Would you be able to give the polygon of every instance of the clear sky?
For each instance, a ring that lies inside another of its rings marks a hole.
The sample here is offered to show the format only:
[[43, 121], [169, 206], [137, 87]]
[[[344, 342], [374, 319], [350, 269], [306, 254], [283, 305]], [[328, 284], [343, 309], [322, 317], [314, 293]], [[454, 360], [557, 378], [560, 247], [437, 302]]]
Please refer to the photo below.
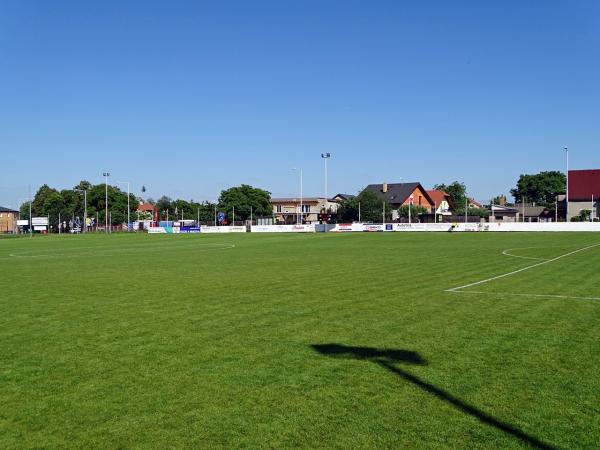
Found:
[[103, 170], [112, 172], [111, 180], [130, 180], [134, 194], [145, 184], [148, 195], [215, 200], [222, 188], [246, 183], [267, 189], [275, 196], [299, 195], [299, 176], [291, 167], [303, 168], [305, 196], [324, 194], [322, 152], [330, 152], [329, 193], [355, 193], [368, 183], [421, 181], [427, 188], [438, 182], [464, 181], [471, 196], [484, 201], [513, 187], [520, 173], [565, 169], [563, 145], [570, 145], [571, 168], [600, 168], [600, 1], [560, 1], [263, 1], [0, 1], [0, 205], [12, 206], [43, 182], [59, 188], [70, 188], [82, 178], [99, 184]]

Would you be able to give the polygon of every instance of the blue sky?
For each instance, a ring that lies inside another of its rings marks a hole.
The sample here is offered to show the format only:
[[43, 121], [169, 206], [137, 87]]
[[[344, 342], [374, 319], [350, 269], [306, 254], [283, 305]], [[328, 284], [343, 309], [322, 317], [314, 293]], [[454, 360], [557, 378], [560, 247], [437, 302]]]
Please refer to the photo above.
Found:
[[298, 195], [299, 175], [290, 168], [303, 167], [305, 195], [320, 195], [324, 192], [322, 152], [332, 152], [329, 168], [329, 193], [355, 193], [367, 183], [421, 181], [427, 188], [438, 182], [464, 181], [471, 196], [484, 201], [513, 187], [519, 174], [564, 169], [563, 145], [570, 145], [571, 168], [600, 168], [600, 2], [594, 1], [461, 1], [419, 2], [397, 1], [278, 1], [160, 2], [0, 1], [0, 206], [14, 205], [27, 194], [27, 187], [46, 183], [59, 188], [70, 188], [81, 179], [102, 183], [102, 171], [111, 171], [113, 181], [129, 180], [135, 193], [145, 184], [147, 195], [216, 200], [221, 189], [244, 182], [267, 189], [277, 196]]

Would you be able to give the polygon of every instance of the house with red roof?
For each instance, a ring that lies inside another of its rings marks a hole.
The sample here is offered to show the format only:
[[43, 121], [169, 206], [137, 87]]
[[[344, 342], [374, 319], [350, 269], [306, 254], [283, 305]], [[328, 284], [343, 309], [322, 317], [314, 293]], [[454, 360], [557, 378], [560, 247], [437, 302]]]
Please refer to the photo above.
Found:
[[451, 208], [451, 198], [449, 194], [444, 191], [438, 190], [427, 190], [427, 193], [433, 202], [435, 211], [436, 214], [443, 215], [452, 215]]
[[571, 220], [571, 218], [579, 215], [582, 210], [591, 210], [594, 220], [598, 220], [599, 216], [598, 211], [598, 206], [600, 198], [600, 169], [594, 169], [592, 170], [570, 170], [568, 174], [568, 215], [567, 220]]

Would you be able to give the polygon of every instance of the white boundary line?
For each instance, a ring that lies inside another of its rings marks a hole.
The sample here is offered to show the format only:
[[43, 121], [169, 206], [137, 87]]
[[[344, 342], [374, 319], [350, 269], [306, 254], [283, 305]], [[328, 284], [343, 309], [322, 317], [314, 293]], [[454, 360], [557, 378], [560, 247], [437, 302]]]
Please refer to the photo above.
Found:
[[463, 294], [485, 294], [501, 296], [516, 296], [527, 297], [548, 298], [569, 299], [592, 300], [600, 300], [600, 297], [573, 296], [562, 295], [546, 294], [529, 294], [521, 293], [499, 292], [477, 291], [470, 290], [468, 291], [455, 291], [447, 290], [446, 292], [456, 293]]
[[588, 249], [600, 246], [600, 242], [592, 245], [575, 250], [551, 259], [545, 260], [541, 262], [527, 266], [523, 268], [503, 274], [475, 282], [449, 289], [445, 290], [445, 292], [457, 292], [466, 288], [474, 286], [483, 284], [491, 281], [503, 278], [522, 272], [526, 271], [530, 269], [556, 261], [560, 259]]

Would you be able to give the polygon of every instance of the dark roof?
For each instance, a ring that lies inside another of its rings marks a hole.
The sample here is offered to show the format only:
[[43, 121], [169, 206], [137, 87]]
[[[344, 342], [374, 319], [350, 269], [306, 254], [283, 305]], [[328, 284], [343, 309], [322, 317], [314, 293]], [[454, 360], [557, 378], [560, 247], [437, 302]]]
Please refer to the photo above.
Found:
[[387, 183], [387, 192], [383, 194], [383, 184], [372, 184], [367, 186], [363, 191], [369, 191], [374, 193], [381, 198], [383, 198], [389, 203], [393, 205], [404, 203], [411, 193], [416, 189], [420, 187], [429, 203], [434, 204], [433, 200], [419, 182], [412, 182], [408, 183]]
[[352, 194], [347, 194], [339, 193], [332, 198], [336, 199], [334, 198], [339, 198], [343, 200], [348, 200], [356, 197], [356, 196]]
[[550, 210], [547, 207], [528, 205], [526, 203], [524, 209], [522, 204], [516, 204], [510, 207], [505, 206], [493, 205], [493, 212], [504, 212], [517, 213], [526, 217], [544, 217], [551, 216]]
[[600, 198], [600, 169], [593, 170], [569, 170], [569, 201], [586, 200], [591, 200], [592, 195], [596, 198]]
[[19, 213], [19, 211], [4, 207], [0, 206], [0, 212], [7, 213]]

